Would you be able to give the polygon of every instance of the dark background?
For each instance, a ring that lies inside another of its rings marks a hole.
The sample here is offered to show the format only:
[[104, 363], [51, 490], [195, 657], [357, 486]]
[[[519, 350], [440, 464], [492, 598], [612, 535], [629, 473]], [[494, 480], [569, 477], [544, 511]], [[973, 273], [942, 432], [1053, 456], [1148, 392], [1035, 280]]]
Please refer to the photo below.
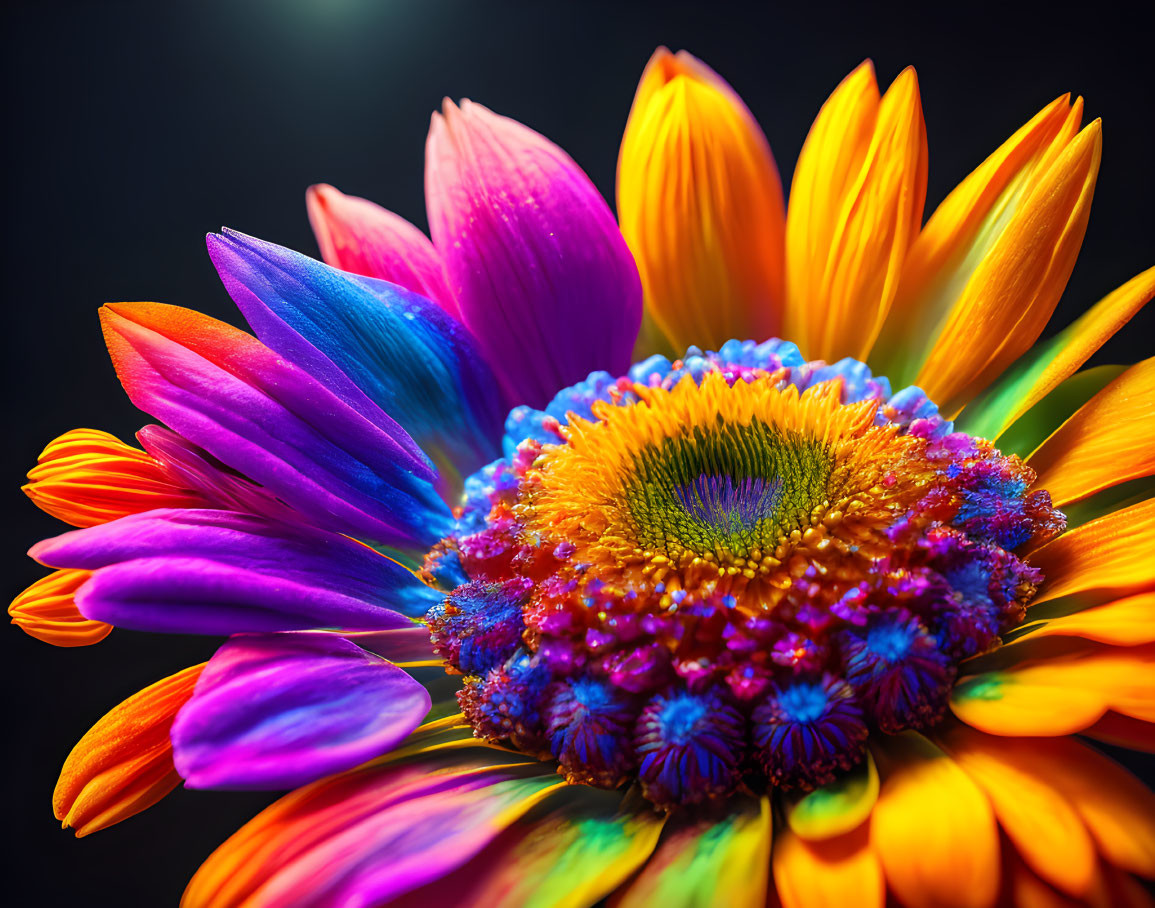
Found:
[[[1152, 77], [1145, 28], [1103, 3], [1090, 4], [1077, 20], [1060, 20], [1059, 6], [893, 5], [666, 3], [660, 5], [336, 0], [8, 4], [2, 17], [6, 154], [3, 325], [6, 413], [2, 487], [11, 562], [2, 579], [9, 599], [44, 572], [21, 555], [33, 541], [66, 529], [25, 501], [17, 486], [45, 442], [73, 426], [101, 427], [127, 439], [145, 420], [125, 399], [104, 354], [95, 311], [103, 301], [150, 299], [185, 305], [238, 322], [203, 250], [202, 235], [223, 224], [316, 255], [303, 204], [304, 187], [320, 180], [378, 201], [424, 227], [422, 180], [423, 143], [430, 113], [443, 96], [469, 96], [529, 124], [565, 147], [611, 199], [617, 146], [641, 68], [656, 44], [687, 48], [717, 68], [745, 98], [767, 133], [786, 183], [811, 120], [831, 88], [864, 57], [872, 57], [883, 85], [911, 62], [919, 71], [931, 153], [928, 209], [1028, 117], [1062, 91], [1084, 94], [1089, 118], [1105, 119], [1103, 164], [1085, 247], [1053, 325], [1060, 327], [1101, 296], [1155, 261]], [[172, 905], [202, 858], [270, 798], [250, 794], [177, 792], [147, 813], [80, 842], [56, 827], [49, 800], [59, 767], [72, 745], [107, 709], [144, 685], [211, 654], [215, 641], [116, 631], [97, 647], [57, 650], [10, 628], [3, 646], [4, 694], [8, 712], [4, 765], [8, 904]], [[1155, 318], [1138, 317], [1095, 361], [1130, 361], [1150, 354]]]

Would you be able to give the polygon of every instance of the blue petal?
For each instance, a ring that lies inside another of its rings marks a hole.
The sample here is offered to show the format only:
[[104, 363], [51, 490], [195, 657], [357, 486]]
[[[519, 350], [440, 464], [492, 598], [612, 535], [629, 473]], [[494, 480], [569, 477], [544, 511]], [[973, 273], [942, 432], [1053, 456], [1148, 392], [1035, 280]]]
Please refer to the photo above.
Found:
[[279, 246], [227, 230], [223, 234], [208, 236], [209, 253], [228, 291], [262, 341], [321, 380], [342, 396], [362, 393], [390, 415], [429, 453], [441, 471], [466, 476], [497, 455], [504, 411], [496, 382], [468, 331], [432, 301], [388, 282], [356, 277]]

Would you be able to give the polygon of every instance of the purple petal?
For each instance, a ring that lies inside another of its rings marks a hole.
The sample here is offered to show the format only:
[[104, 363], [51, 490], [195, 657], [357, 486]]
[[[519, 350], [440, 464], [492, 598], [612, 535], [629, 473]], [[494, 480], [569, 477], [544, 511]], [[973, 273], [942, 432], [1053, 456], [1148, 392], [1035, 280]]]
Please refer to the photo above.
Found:
[[208, 510], [156, 510], [39, 542], [29, 553], [42, 564], [96, 571], [77, 596], [77, 605], [86, 616], [103, 615], [106, 622], [133, 629], [163, 632], [222, 634], [318, 628], [387, 629], [413, 626], [399, 611], [420, 616], [441, 596], [396, 562], [348, 538], [325, 531], [232, 512]]
[[586, 175], [560, 148], [526, 127], [464, 100], [459, 108], [446, 101], [443, 115], [434, 114], [426, 150], [426, 199], [433, 238], [464, 321], [499, 374], [513, 402], [542, 408], [558, 390], [601, 368], [619, 376], [628, 368], [642, 313], [642, 293], [637, 268], [608, 207]]
[[147, 425], [137, 432], [136, 436], [143, 448], [219, 509], [245, 512], [284, 521], [300, 520], [301, 515], [259, 486], [229, 468], [206, 451], [166, 428], [156, 425]]
[[346, 770], [392, 749], [420, 723], [432, 705], [426, 689], [401, 669], [335, 635], [299, 633], [235, 638], [224, 644], [210, 660], [196, 686], [195, 694], [177, 715], [171, 731], [176, 769], [191, 788], [292, 789], [331, 773]]
[[247, 334], [188, 309], [145, 303], [107, 305], [100, 310], [105, 337], [118, 374], [132, 402], [232, 468], [255, 481], [317, 523], [340, 532], [415, 551], [425, 548], [442, 535], [450, 515], [429, 482], [436, 475], [408, 435], [365, 397], [354, 406]]

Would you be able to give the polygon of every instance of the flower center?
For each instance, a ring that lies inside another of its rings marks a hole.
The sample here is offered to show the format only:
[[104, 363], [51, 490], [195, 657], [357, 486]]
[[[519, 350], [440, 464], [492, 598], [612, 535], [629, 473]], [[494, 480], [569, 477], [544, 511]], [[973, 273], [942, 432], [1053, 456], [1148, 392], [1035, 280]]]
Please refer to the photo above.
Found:
[[852, 360], [833, 368], [789, 359], [774, 347], [753, 366], [712, 355], [645, 374], [645, 363], [620, 380], [597, 376], [558, 395], [569, 414], [515, 410], [510, 423], [534, 426], [507, 457], [470, 479], [458, 528], [426, 558], [425, 577], [448, 595], [426, 618], [434, 644], [451, 670], [466, 675], [461, 704], [477, 735], [556, 760], [570, 781], [613, 788], [635, 778], [648, 798], [664, 809], [727, 795], [739, 785], [815, 788], [861, 760], [868, 735], [924, 727], [942, 718], [959, 661], [997, 646], [1000, 634], [1018, 624], [1041, 576], [1010, 550], [1053, 535], [1063, 524], [1045, 492], [1026, 492], [1034, 476], [1017, 458], [1002, 457], [989, 442], [953, 433], [917, 391], [894, 394]]

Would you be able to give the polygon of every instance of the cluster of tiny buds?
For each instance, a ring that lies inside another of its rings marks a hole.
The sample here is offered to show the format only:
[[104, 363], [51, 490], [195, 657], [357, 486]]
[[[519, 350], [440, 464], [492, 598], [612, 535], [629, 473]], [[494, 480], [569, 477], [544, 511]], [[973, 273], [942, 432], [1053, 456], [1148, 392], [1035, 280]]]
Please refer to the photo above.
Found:
[[[1034, 476], [1015, 458], [1003, 457], [988, 443], [950, 432], [918, 395], [892, 395], [884, 412], [903, 417], [901, 432], [921, 438], [918, 490], [893, 505], [865, 541], [854, 526], [855, 501], [816, 502], [807, 524], [744, 551], [683, 553], [606, 545], [599, 563], [577, 544], [525, 520], [534, 466], [546, 446], [566, 443], [557, 416], [539, 411], [510, 418], [520, 434], [504, 458], [470, 478], [456, 530], [427, 556], [423, 577], [447, 595], [425, 618], [432, 641], [450, 671], [464, 675], [461, 709], [478, 736], [557, 763], [570, 782], [611, 788], [636, 781], [647, 798], [662, 810], [705, 802], [741, 789], [813, 789], [829, 783], [862, 760], [869, 735], [930, 727], [943, 717], [960, 662], [998, 647], [1001, 634], [1019, 624], [1042, 576], [1012, 550], [1055, 534], [1064, 524], [1045, 492], [1028, 491]], [[775, 507], [782, 489], [774, 477], [702, 475], [675, 495], [694, 522], [738, 535]], [[592, 399], [628, 404], [627, 381], [595, 377], [558, 396], [563, 405], [587, 416]], [[850, 370], [863, 395], [890, 393], [884, 381]], [[821, 376], [830, 366], [794, 366], [796, 382]], [[887, 476], [871, 494], [889, 495]], [[768, 365], [781, 366], [777, 347]]]

